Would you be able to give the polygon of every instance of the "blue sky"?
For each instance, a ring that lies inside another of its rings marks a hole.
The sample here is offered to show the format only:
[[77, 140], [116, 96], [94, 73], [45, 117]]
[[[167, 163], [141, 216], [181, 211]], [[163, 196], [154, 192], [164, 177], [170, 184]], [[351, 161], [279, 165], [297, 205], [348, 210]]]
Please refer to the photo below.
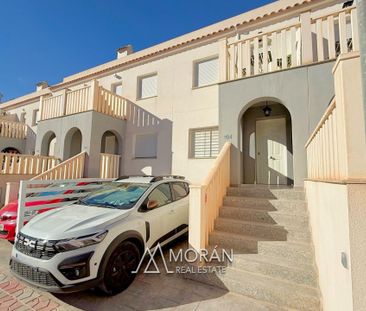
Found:
[[63, 77], [114, 59], [117, 48], [127, 44], [132, 44], [135, 51], [142, 49], [244, 12], [253, 8], [272, 2], [271, 0], [242, 1], [234, 0], [164, 0], [148, 1], [134, 0], [130, 1], [118, 0], [13, 0], [0, 2], [0, 91], [4, 96], [3, 101], [17, 97], [33, 91], [37, 82], [45, 80], [52, 84], [59, 82]]

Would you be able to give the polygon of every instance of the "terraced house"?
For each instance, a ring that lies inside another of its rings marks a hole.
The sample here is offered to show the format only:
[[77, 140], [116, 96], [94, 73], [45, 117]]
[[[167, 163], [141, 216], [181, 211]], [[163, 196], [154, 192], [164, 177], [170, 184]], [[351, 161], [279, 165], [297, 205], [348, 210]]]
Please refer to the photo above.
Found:
[[26, 179], [69, 179], [85, 177], [113, 178], [122, 175], [182, 175], [191, 181], [189, 243], [199, 251], [208, 247], [235, 248], [235, 260], [224, 275], [192, 276], [197, 279], [279, 307], [306, 310], [362, 310], [366, 309], [365, 259], [366, 249], [363, 242], [366, 231], [365, 203], [366, 151], [362, 97], [357, 8], [353, 1], [319, 0], [279, 0], [267, 5], [137, 52], [129, 45], [117, 50], [117, 59], [65, 78], [57, 84], [38, 83], [34, 92], [1, 104], [0, 131], [2, 202], [16, 193], [18, 181]]

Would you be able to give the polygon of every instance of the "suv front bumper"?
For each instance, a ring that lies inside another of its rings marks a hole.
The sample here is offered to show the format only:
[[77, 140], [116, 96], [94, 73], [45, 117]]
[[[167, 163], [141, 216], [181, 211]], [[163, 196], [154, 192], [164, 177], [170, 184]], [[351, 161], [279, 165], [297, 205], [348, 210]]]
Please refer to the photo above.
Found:
[[88, 268], [88, 273], [87, 277], [71, 280], [66, 277], [59, 268], [64, 263], [70, 263], [73, 258], [77, 258], [83, 255], [89, 255], [90, 260], [95, 251], [89, 247], [73, 251], [58, 254], [50, 259], [46, 260], [31, 257], [22, 253], [13, 246], [12, 255], [10, 262], [10, 268], [12, 273], [17, 277], [35, 287], [40, 288], [53, 293], [72, 292], [88, 289], [96, 286], [102, 281], [98, 277], [96, 272], [91, 273], [89, 260], [87, 262]]

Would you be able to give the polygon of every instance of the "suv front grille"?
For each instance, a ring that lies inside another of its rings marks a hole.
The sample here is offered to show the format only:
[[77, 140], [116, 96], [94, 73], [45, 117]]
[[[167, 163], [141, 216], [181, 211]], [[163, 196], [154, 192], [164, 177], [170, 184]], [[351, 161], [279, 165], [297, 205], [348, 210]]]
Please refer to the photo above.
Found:
[[24, 254], [32, 257], [46, 260], [51, 258], [55, 256], [58, 252], [54, 246], [53, 242], [42, 240], [27, 236], [21, 233], [19, 233], [15, 244], [15, 248], [19, 251]]
[[11, 270], [18, 275], [23, 278], [31, 282], [39, 284], [45, 286], [49, 287], [53, 287], [58, 286], [58, 285], [54, 278], [50, 273], [46, 271], [42, 271], [37, 268], [26, 265], [18, 262], [13, 259], [11, 261]]

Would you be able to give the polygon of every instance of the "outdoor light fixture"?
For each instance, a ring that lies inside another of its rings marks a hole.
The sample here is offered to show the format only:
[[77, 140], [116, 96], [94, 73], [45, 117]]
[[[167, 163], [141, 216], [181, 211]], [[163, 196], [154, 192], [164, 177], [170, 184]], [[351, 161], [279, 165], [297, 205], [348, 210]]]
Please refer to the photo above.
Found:
[[262, 109], [264, 113], [265, 117], [269, 117], [272, 111], [272, 110], [268, 105], [268, 103], [266, 103], [266, 106]]
[[122, 77], [120, 75], [116, 74], [114, 74], [114, 77], [117, 79], [121, 79]]

